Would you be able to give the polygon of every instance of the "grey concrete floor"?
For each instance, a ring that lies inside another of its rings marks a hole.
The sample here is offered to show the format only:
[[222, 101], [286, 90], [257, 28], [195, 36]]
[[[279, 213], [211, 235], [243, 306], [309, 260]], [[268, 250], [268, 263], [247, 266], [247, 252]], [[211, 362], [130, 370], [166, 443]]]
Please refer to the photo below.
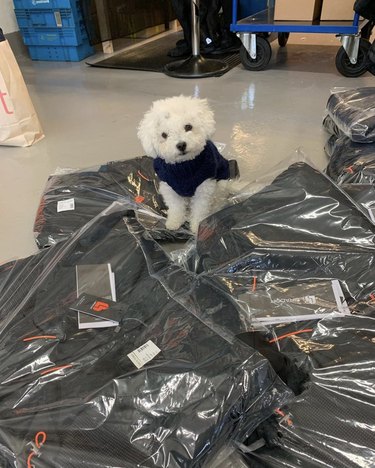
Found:
[[217, 123], [215, 141], [227, 144], [223, 154], [239, 160], [243, 180], [250, 181], [258, 174], [267, 173], [281, 160], [287, 158], [300, 146], [318, 167], [323, 168], [326, 163], [323, 148], [326, 137], [320, 126], [331, 87], [353, 87], [374, 85], [374, 77], [368, 74], [360, 79], [346, 79], [337, 73], [334, 62], [339, 43], [333, 38], [295, 36], [285, 49], [274, 48], [274, 56], [268, 70], [256, 73], [247, 71], [240, 66], [219, 78], [192, 80], [173, 79], [156, 73], [92, 68], [84, 64], [35, 62], [21, 56], [19, 62], [46, 135], [45, 139], [31, 148], [18, 148], [0, 147], [0, 214], [1, 220], [0, 247], [0, 262], [28, 255], [36, 251], [33, 235], [33, 222], [40, 197], [48, 175], [60, 167], [82, 168], [96, 165], [110, 160], [130, 158], [144, 154], [136, 135], [136, 127], [143, 114], [155, 99], [181, 94], [194, 95], [207, 98], [215, 112]]

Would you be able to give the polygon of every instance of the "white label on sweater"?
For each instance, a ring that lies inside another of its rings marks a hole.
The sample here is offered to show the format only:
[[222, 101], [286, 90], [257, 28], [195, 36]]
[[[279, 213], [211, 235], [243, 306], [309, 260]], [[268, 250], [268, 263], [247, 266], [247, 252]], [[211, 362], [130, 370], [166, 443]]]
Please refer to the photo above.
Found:
[[333, 291], [337, 305], [339, 312], [345, 314], [350, 314], [350, 310], [344, 295], [340, 284], [338, 280], [334, 280], [333, 279], [332, 284]]
[[146, 363], [150, 361], [162, 351], [150, 340], [149, 341], [126, 356], [128, 357], [138, 369], [142, 368]]
[[65, 211], [75, 210], [75, 202], [74, 198], [72, 198], [70, 199], [58, 201], [57, 206], [57, 213]]
[[373, 223], [374, 222], [375, 224], [375, 208], [369, 208], [369, 211], [370, 217]]

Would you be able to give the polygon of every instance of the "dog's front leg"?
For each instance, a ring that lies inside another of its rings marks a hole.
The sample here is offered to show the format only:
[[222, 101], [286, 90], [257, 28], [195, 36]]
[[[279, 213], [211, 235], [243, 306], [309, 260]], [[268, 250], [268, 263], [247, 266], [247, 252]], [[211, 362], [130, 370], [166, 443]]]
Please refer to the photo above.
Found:
[[164, 182], [160, 182], [160, 186], [159, 190], [168, 208], [168, 211], [166, 224], [166, 228], [172, 230], [176, 230], [180, 228], [184, 223], [186, 219], [186, 211], [187, 207], [186, 199], [177, 194], [168, 184]]
[[201, 221], [209, 215], [214, 201], [215, 193], [217, 189], [217, 181], [210, 179], [205, 181], [197, 187], [196, 191], [191, 201], [190, 210], [191, 208], [190, 227], [191, 230], [195, 235], [198, 231], [199, 225]]

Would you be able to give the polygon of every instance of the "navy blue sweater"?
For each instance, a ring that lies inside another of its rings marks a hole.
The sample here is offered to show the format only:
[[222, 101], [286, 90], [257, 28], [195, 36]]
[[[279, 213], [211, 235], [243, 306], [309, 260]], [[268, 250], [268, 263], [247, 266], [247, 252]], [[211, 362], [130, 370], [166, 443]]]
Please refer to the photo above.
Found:
[[205, 148], [195, 159], [173, 164], [167, 163], [164, 159], [157, 157], [154, 161], [154, 169], [160, 180], [167, 183], [176, 193], [183, 197], [193, 197], [198, 186], [208, 179], [225, 180], [230, 178], [229, 167], [229, 162], [221, 156], [216, 147], [211, 141], [207, 141]]

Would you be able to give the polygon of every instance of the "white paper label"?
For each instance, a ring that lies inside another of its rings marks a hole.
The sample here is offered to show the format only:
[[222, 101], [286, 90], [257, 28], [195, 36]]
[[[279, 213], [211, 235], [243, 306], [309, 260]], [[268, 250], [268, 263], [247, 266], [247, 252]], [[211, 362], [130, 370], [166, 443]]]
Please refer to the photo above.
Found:
[[275, 301], [270, 301], [276, 304], [292, 303], [297, 304], [302, 304], [300, 303], [315, 305], [317, 301], [316, 300], [316, 296], [312, 295], [309, 295], [298, 298], [288, 298], [282, 299], [284, 298], [273, 300]]
[[149, 341], [126, 356], [128, 357], [138, 369], [142, 368], [146, 363], [150, 361], [162, 351], [150, 340]]
[[57, 213], [65, 211], [75, 210], [75, 202], [74, 198], [72, 198], [70, 199], [58, 201], [57, 206]]
[[375, 208], [371, 208], [367, 211], [369, 211], [370, 217], [373, 223], [375, 223]]
[[339, 312], [345, 314], [350, 314], [350, 310], [344, 295], [340, 284], [338, 280], [334, 280], [333, 279], [332, 284], [333, 291], [337, 305]]

